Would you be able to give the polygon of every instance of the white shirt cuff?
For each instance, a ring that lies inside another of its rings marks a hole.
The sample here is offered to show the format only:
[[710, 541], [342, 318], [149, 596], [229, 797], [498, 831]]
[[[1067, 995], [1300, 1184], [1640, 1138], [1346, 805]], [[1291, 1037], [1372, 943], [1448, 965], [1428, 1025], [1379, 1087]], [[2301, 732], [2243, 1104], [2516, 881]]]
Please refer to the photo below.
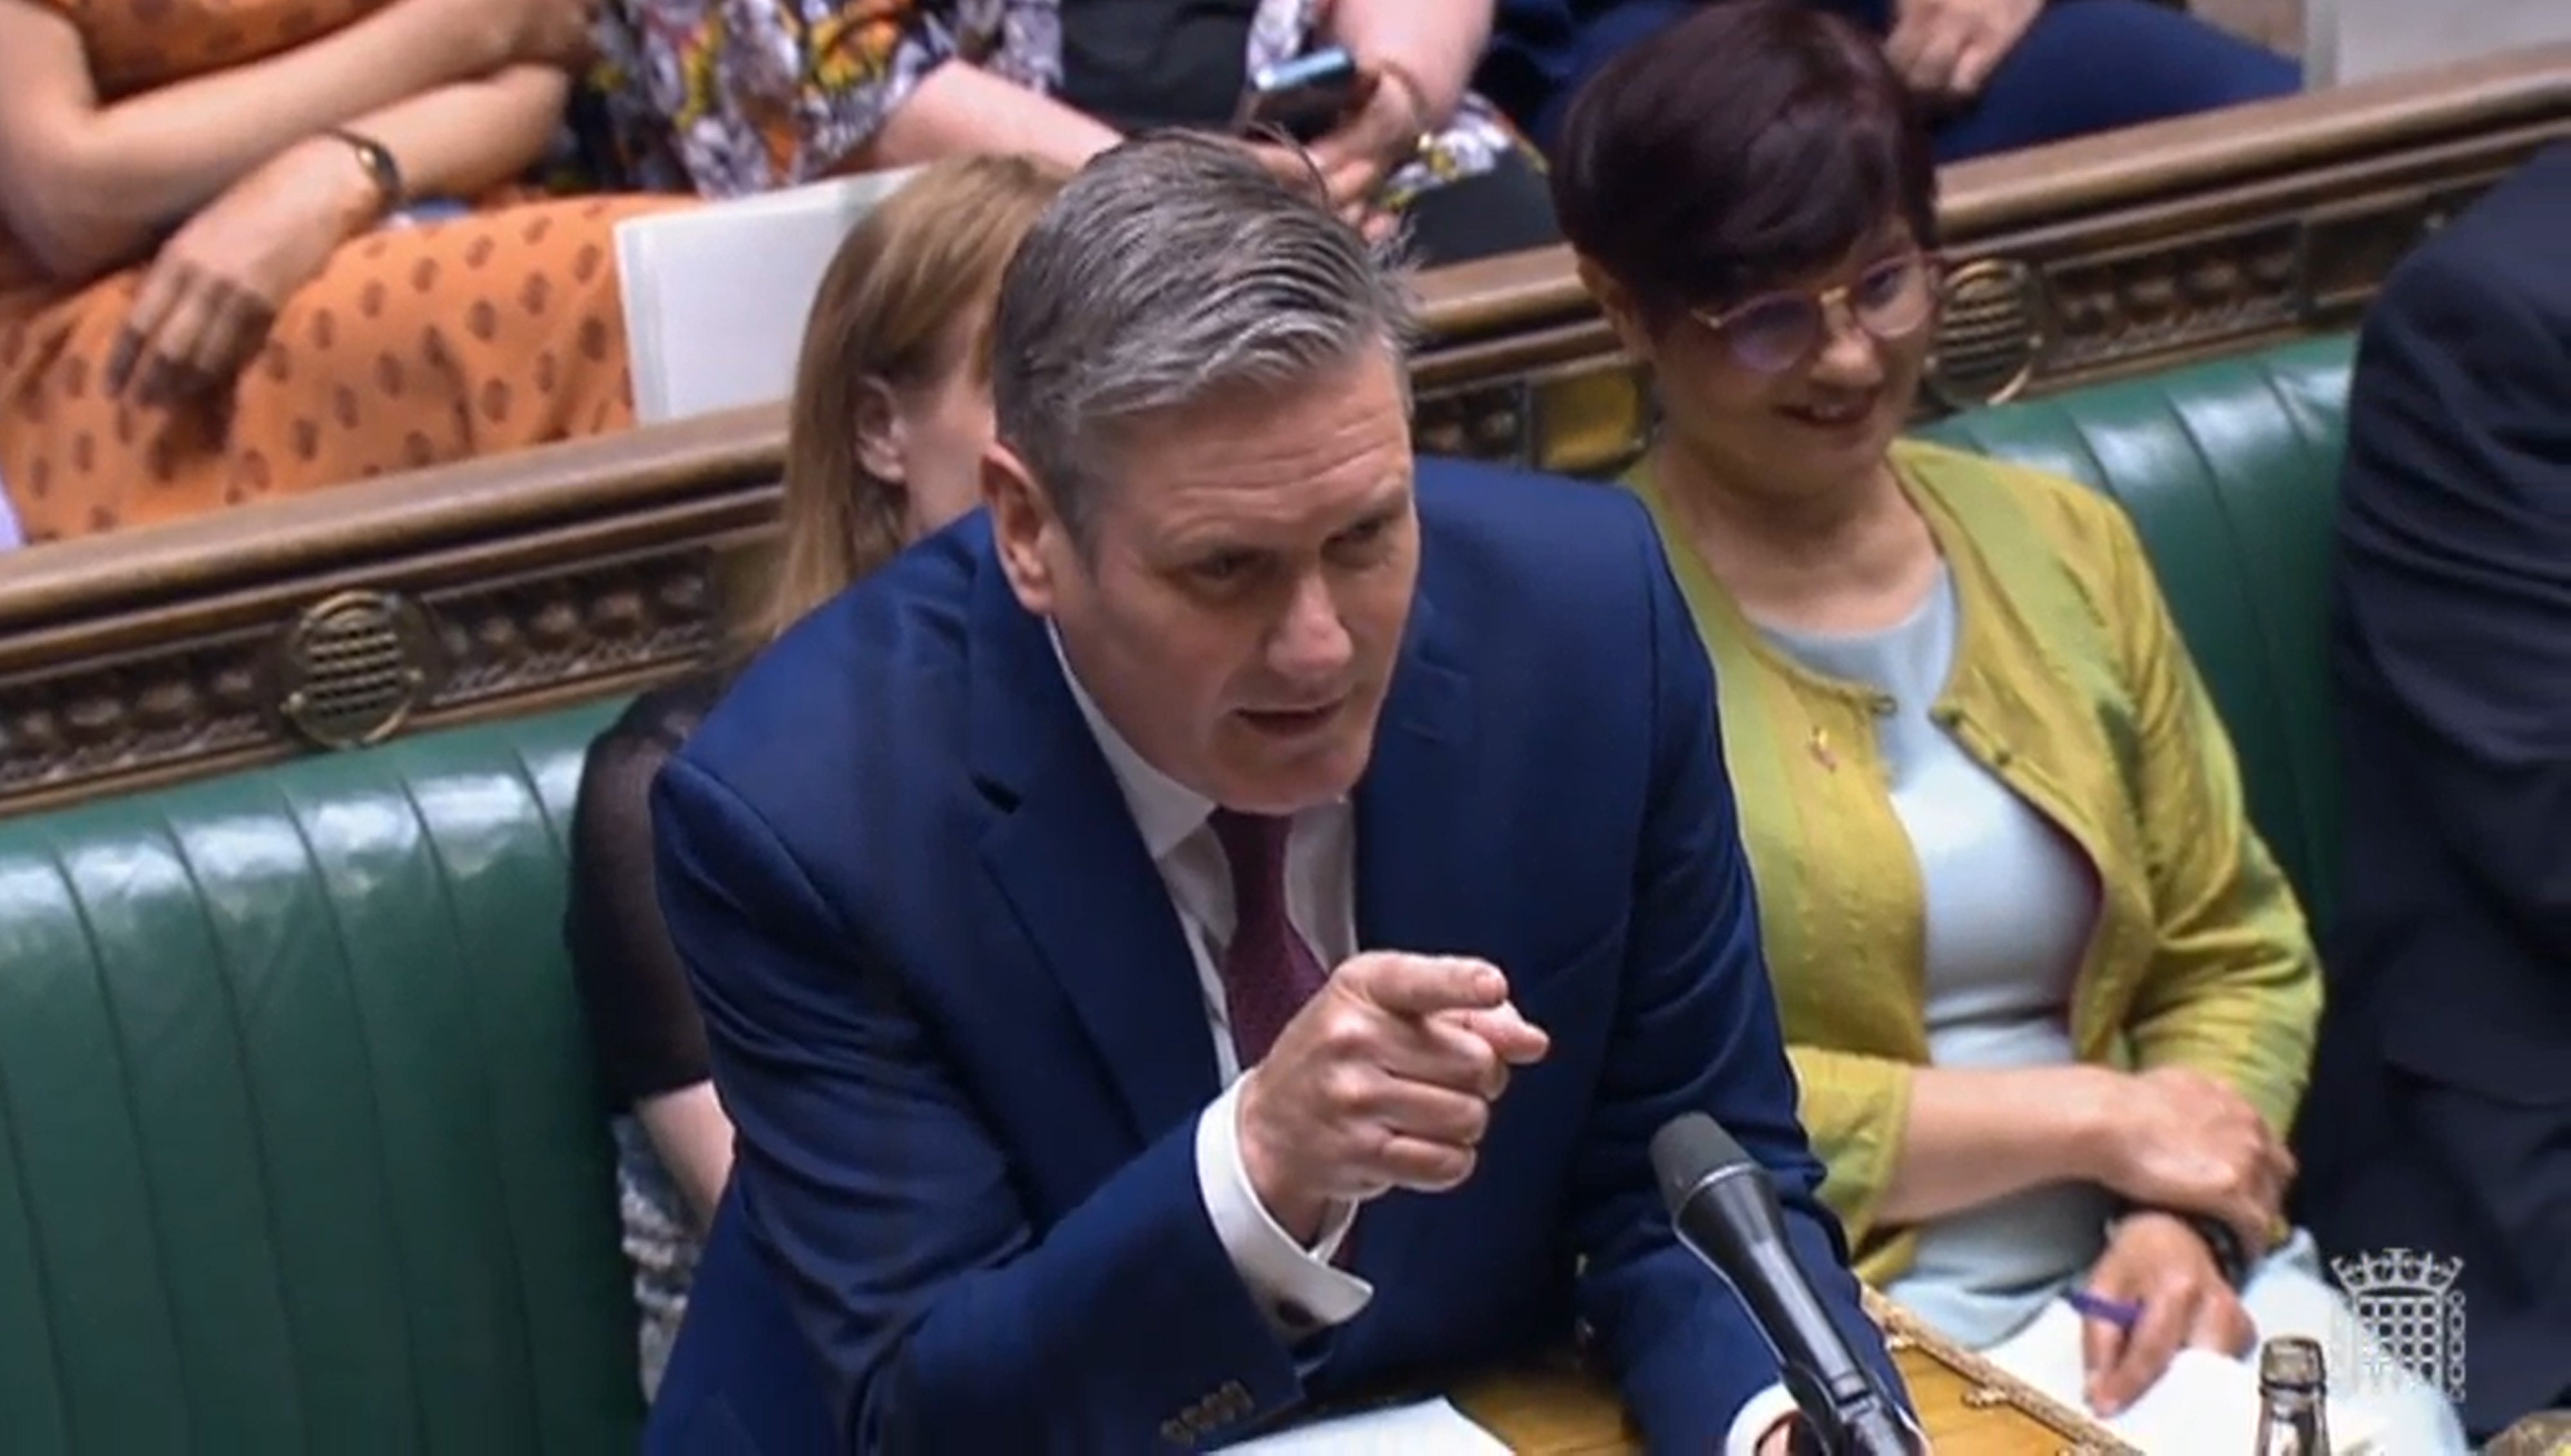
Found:
[[1253, 1190], [1241, 1157], [1238, 1124], [1238, 1094], [1243, 1082], [1237, 1079], [1200, 1117], [1194, 1149], [1202, 1198], [1212, 1223], [1234, 1265], [1281, 1337], [1290, 1342], [1353, 1318], [1371, 1298], [1372, 1284], [1332, 1266], [1330, 1261], [1354, 1221], [1354, 1205], [1336, 1207], [1316, 1246], [1306, 1249], [1281, 1227]]
[[1772, 1385], [1751, 1398], [1738, 1413], [1730, 1428], [1724, 1448], [1727, 1456], [1758, 1456], [1759, 1443], [1780, 1420], [1797, 1413], [1798, 1407], [1787, 1387], [1782, 1382]]

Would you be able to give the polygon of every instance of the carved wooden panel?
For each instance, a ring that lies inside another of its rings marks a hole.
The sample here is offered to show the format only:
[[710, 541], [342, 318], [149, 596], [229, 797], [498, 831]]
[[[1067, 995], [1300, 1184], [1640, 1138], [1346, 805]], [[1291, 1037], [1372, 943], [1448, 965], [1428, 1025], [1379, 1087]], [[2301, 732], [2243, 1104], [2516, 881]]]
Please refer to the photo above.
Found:
[[[397, 731], [475, 717], [479, 709], [585, 696], [659, 678], [702, 659], [717, 637], [711, 547], [693, 546], [591, 567], [454, 586], [420, 593], [334, 594], [286, 615], [278, 626], [237, 629], [162, 651], [0, 678], [0, 813], [117, 786], [154, 782], [206, 763], [234, 765], [312, 747], [357, 747]], [[353, 608], [419, 624], [389, 635], [389, 657], [363, 647], [311, 653], [314, 624], [346, 618]], [[376, 690], [387, 669], [408, 679], [414, 690], [390, 695]]]
[[698, 550], [621, 562], [571, 574], [538, 574], [498, 583], [477, 583], [428, 595], [423, 599], [436, 628], [447, 670], [430, 698], [436, 710], [454, 710], [576, 682], [619, 679], [696, 661], [714, 644], [719, 632], [711, 572], [712, 552]]
[[50, 791], [107, 782], [138, 768], [221, 760], [275, 742], [264, 663], [274, 635], [266, 631], [245, 631], [141, 655], [132, 661], [95, 664], [21, 677], [0, 685], [0, 808], [49, 796]]

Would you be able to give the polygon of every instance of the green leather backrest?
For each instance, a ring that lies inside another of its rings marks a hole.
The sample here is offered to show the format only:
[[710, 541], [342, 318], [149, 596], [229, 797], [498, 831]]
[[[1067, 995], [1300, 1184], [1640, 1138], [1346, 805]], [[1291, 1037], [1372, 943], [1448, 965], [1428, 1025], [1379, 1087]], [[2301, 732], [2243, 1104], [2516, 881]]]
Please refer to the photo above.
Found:
[[2025, 461], [2101, 488], [2122, 503], [2136, 523], [2173, 613], [2235, 742], [2253, 816], [2316, 925], [2332, 904], [2340, 814], [2325, 643], [2329, 553], [2353, 340], [2335, 336], [1942, 420], [1922, 433], [1956, 445]]
[[[267, 1456], [271, 1453], [630, 1453], [638, 1430], [634, 1317], [616, 1226], [612, 1164], [560, 936], [565, 832], [584, 745], [616, 710], [611, 702], [0, 823], [0, 1454]], [[2348, 344], [2329, 341], [1945, 422], [1931, 433], [2090, 480], [2130, 508], [2240, 748], [2255, 814], [2307, 897], [2321, 898], [2335, 820], [2320, 636], [2326, 547]]]
[[583, 747], [613, 707], [607, 706], [409, 740], [0, 824], [0, 1451], [13, 1456], [269, 1456], [334, 1453], [632, 1453], [640, 1433], [634, 1313], [619, 1245], [612, 1160], [560, 939], [565, 834]]

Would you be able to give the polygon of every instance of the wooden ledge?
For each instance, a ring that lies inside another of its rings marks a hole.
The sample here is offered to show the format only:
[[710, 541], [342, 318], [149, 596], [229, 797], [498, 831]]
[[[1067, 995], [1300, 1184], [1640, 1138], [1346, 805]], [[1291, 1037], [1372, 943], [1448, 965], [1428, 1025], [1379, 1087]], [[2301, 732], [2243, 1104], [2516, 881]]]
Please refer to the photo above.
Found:
[[[202, 608], [212, 596], [281, 577], [311, 584], [342, 568], [362, 569], [381, 560], [388, 546], [421, 555], [592, 524], [604, 513], [649, 520], [667, 507], [685, 509], [736, 488], [771, 493], [781, 469], [785, 416], [782, 405], [762, 405], [619, 434], [376, 478], [311, 495], [161, 525], [0, 554], [0, 664], [24, 656], [34, 637], [79, 620], [105, 590], [136, 611], [182, 602]], [[753, 512], [739, 524], [755, 526], [763, 513]]]

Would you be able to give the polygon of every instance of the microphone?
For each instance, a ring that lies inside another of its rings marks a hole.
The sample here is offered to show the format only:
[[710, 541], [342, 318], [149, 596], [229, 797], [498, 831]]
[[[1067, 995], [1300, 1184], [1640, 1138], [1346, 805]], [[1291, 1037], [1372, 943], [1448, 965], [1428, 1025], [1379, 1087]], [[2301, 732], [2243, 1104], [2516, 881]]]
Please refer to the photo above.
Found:
[[1699, 1112], [1672, 1118], [1651, 1139], [1650, 1157], [1677, 1236], [1732, 1287], [1775, 1352], [1786, 1385], [1803, 1418], [1797, 1447], [1826, 1456], [1913, 1456], [1925, 1447], [1899, 1407], [1885, 1396], [1828, 1315], [1790, 1244], [1771, 1176], [1715, 1120]]

